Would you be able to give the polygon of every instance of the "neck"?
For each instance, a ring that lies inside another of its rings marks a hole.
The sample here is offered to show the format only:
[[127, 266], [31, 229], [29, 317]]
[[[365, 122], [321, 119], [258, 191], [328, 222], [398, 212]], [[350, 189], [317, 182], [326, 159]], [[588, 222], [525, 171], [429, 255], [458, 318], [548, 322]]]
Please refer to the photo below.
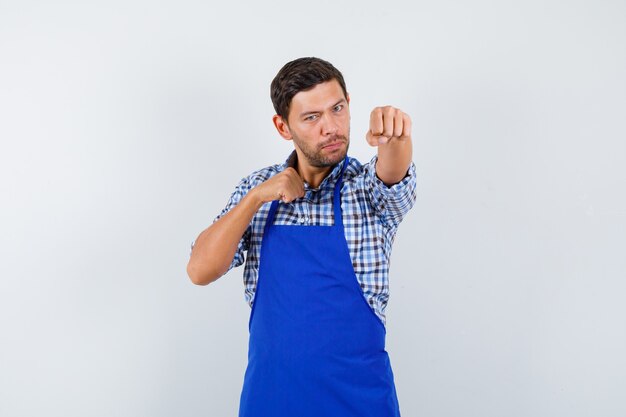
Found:
[[321, 168], [313, 167], [302, 167], [299, 162], [296, 169], [304, 181], [308, 183], [311, 188], [318, 188], [321, 183], [331, 171], [333, 167], [325, 167]]
[[289, 164], [290, 166], [294, 167], [299, 174], [302, 179], [312, 188], [318, 188], [321, 183], [332, 170], [334, 166], [322, 167], [316, 167], [308, 164], [305, 158], [297, 154], [297, 158], [292, 158]]

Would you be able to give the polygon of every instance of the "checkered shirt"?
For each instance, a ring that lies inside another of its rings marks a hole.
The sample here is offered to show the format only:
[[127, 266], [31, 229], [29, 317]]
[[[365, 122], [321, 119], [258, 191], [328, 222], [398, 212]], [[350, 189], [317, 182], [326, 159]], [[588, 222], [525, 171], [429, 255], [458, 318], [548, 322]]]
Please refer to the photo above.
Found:
[[[399, 224], [416, 200], [416, 167], [412, 162], [404, 179], [388, 188], [375, 174], [376, 155], [369, 163], [362, 165], [357, 159], [349, 157], [349, 162], [345, 170], [341, 192], [341, 202], [345, 236], [356, 277], [367, 302], [382, 322], [386, 323], [385, 311], [389, 296], [388, 273], [393, 240]], [[305, 181], [305, 196], [290, 203], [278, 203], [274, 225], [312, 225], [333, 226], [333, 190], [343, 163], [343, 159], [331, 171], [318, 187], [312, 190]], [[252, 308], [258, 278], [260, 251], [264, 228], [271, 204], [267, 202], [257, 211], [241, 239], [229, 270], [244, 263], [244, 252], [247, 252], [244, 271], [245, 300]], [[296, 156], [295, 150], [284, 163], [270, 166], [254, 172], [240, 181], [222, 212], [216, 217], [216, 221], [234, 207], [250, 190], [293, 164]]]

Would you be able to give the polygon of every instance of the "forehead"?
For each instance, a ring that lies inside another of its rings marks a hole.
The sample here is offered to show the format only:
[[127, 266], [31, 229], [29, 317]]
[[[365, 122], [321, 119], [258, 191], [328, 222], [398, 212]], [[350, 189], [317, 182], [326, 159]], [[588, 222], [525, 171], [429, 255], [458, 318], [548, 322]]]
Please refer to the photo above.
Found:
[[299, 113], [303, 111], [313, 111], [322, 110], [333, 105], [343, 98], [345, 98], [343, 91], [338, 81], [334, 79], [316, 85], [312, 88], [308, 90], [299, 92], [293, 96], [290, 107], [292, 111]]

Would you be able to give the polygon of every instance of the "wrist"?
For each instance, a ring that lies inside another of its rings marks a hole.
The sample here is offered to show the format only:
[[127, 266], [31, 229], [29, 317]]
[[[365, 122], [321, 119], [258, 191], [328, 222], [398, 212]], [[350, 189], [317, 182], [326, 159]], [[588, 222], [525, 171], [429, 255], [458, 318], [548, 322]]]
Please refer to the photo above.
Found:
[[243, 200], [246, 200], [246, 202], [253, 206], [253, 207], [255, 211], [259, 209], [266, 201], [264, 201], [257, 188], [253, 188], [244, 196]]

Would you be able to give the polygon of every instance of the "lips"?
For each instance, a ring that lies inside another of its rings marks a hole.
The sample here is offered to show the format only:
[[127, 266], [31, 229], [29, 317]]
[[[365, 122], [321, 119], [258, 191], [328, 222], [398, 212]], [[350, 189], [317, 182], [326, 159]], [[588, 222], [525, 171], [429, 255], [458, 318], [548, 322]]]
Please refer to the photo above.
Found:
[[327, 149], [331, 150], [339, 148], [343, 143], [343, 141], [339, 140], [332, 142], [324, 146], [323, 145], [323, 149]]

